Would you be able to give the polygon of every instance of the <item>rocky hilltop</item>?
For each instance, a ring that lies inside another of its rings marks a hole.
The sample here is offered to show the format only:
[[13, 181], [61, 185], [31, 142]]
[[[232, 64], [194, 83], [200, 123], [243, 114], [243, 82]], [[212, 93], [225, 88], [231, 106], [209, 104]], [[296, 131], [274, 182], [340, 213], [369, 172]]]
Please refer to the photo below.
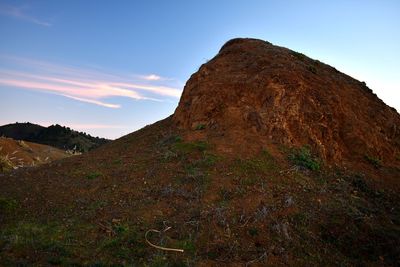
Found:
[[310, 145], [320, 157], [331, 163], [359, 160], [364, 157], [376, 158], [388, 164], [395, 164], [400, 151], [400, 117], [396, 110], [386, 105], [362, 82], [356, 80], [323, 63], [291, 50], [257, 39], [233, 39], [226, 43], [214, 58], [202, 66], [188, 81], [173, 118], [178, 127], [187, 130], [204, 130], [203, 135], [213, 138], [223, 151], [235, 151], [239, 148], [252, 151], [276, 144], [291, 146]]

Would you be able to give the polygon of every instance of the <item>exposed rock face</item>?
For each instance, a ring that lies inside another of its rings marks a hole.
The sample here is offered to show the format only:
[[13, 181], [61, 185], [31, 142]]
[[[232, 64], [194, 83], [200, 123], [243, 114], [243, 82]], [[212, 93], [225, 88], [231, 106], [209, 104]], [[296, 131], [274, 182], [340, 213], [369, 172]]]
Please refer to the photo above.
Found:
[[200, 67], [199, 71], [192, 75], [186, 85], [178, 107], [172, 118], [179, 127], [190, 132], [204, 128], [203, 132], [210, 137], [222, 135], [227, 143], [280, 144], [291, 146], [309, 145], [328, 162], [353, 161], [367, 155], [381, 159], [386, 163], [397, 164], [400, 150], [400, 115], [393, 109], [383, 103], [365, 84], [346, 75], [327, 65], [285, 48], [275, 46], [267, 42], [255, 39], [233, 39], [225, 44], [214, 58]]

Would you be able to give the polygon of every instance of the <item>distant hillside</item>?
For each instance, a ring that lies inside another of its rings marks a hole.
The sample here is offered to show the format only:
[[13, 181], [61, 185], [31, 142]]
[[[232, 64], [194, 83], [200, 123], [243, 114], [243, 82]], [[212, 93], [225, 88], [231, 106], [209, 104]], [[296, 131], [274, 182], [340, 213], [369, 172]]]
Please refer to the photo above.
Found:
[[63, 159], [72, 155], [64, 151], [50, 146], [34, 143], [16, 140], [9, 138], [0, 137], [0, 173], [14, 169], [22, 167], [35, 166], [51, 162], [55, 160]]
[[97, 137], [92, 137], [91, 135], [73, 130], [68, 127], [61, 126], [57, 124], [46, 127], [34, 124], [27, 122], [29, 123], [17, 123], [5, 125], [0, 127], [0, 135], [18, 140], [22, 140], [48, 145], [66, 150], [75, 150], [81, 152], [86, 152], [110, 141], [109, 140]]

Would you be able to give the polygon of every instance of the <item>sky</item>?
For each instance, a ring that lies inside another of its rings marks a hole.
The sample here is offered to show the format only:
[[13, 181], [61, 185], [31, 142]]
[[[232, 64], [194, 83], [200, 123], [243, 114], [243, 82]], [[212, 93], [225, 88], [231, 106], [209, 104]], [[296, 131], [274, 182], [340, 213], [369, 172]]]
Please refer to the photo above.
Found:
[[366, 83], [384, 102], [400, 111], [400, 1], [337, 0], [301, 1], [212, 0], [194, 1], [185, 0], [101, 1], [94, 0], [80, 1], [14, 1], [0, 0], [0, 125], [17, 122], [30, 122], [47, 126], [58, 123], [97, 136], [115, 139], [171, 115], [177, 106], [186, 80], [205, 62], [215, 56], [222, 45], [230, 39], [238, 37], [258, 38], [302, 53], [326, 63], [355, 78]]

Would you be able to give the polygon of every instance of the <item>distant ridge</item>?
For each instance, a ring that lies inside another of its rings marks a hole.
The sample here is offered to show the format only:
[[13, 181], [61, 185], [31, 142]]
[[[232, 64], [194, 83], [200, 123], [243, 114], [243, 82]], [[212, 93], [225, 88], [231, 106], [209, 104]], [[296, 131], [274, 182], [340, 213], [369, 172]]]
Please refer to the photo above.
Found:
[[81, 152], [86, 152], [98, 147], [103, 144], [108, 143], [110, 140], [104, 138], [94, 137], [83, 132], [79, 132], [64, 126], [62, 126], [57, 124], [45, 127], [27, 122], [25, 123], [18, 123], [8, 124], [0, 127], [0, 135], [18, 140], [22, 140], [42, 144], [53, 146], [65, 150], [75, 150]]

